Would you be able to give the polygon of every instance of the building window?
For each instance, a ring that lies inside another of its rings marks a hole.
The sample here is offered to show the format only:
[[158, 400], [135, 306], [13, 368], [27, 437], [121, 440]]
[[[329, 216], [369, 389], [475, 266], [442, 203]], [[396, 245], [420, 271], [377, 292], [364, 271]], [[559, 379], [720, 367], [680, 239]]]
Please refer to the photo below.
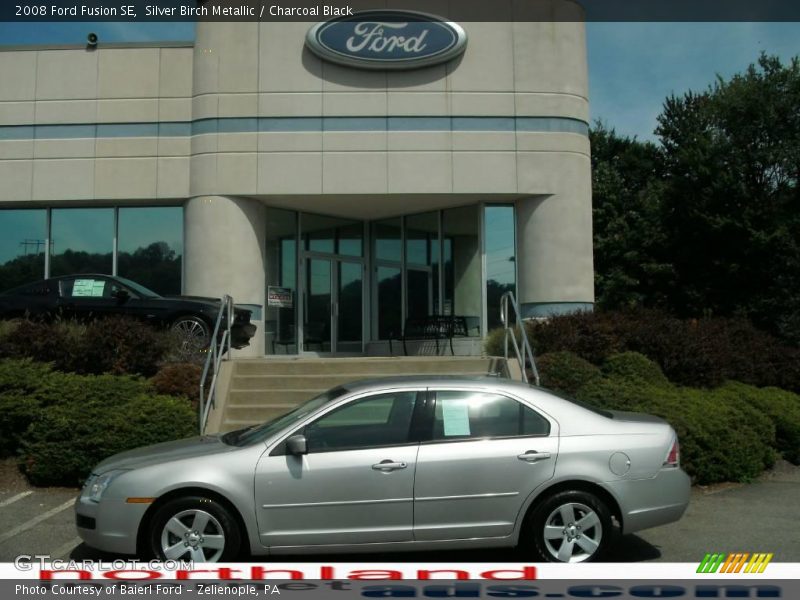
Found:
[[439, 212], [430, 212], [406, 217], [405, 221], [406, 297], [406, 317], [417, 319], [440, 313], [439, 290], [440, 286], [439, 281], [440, 248], [439, 233]]
[[181, 293], [181, 263], [183, 248], [183, 212], [181, 207], [149, 207], [147, 208], [120, 208], [118, 218], [118, 241], [117, 274], [141, 284], [162, 295], [177, 295]]
[[486, 277], [487, 325], [488, 329], [496, 328], [502, 325], [500, 318], [500, 300], [503, 294], [509, 291], [516, 293], [516, 258], [515, 254], [516, 244], [515, 220], [514, 207], [503, 205], [488, 205], [485, 209], [485, 253]]
[[[93, 273], [123, 276], [165, 295], [180, 294], [182, 279], [183, 226], [183, 209], [179, 207], [63, 208], [28, 210], [0, 210], [0, 291], [45, 278], [74, 274]], [[45, 259], [49, 236], [49, 270]]]
[[267, 299], [264, 322], [266, 339], [265, 349], [267, 354], [297, 354], [296, 336], [297, 302], [297, 212], [272, 208], [266, 208], [266, 239], [265, 243]]
[[91, 208], [68, 208], [66, 209], [53, 209], [51, 215], [50, 276], [68, 275], [75, 273], [113, 274], [114, 218], [114, 208], [99, 209]]
[[304, 213], [302, 219], [303, 241], [305, 250], [312, 253], [333, 254], [358, 257], [363, 256], [363, 222], [344, 219], [328, 216]]
[[34, 210], [0, 210], [0, 292], [31, 282], [44, 278], [47, 229], [47, 211], [42, 209]]

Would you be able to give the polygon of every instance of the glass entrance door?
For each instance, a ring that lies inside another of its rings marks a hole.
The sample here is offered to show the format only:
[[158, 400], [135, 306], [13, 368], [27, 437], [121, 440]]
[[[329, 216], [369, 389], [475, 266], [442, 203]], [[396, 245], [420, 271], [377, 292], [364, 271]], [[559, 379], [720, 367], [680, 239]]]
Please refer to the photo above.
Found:
[[362, 262], [336, 258], [308, 255], [305, 262], [303, 333], [303, 351], [318, 354], [359, 354], [363, 352], [364, 310], [364, 268]]

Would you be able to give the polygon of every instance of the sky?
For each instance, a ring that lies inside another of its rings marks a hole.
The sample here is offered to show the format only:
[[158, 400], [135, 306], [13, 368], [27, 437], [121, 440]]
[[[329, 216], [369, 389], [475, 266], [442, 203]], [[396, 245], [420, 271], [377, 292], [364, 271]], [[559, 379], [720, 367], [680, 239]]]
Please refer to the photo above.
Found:
[[793, 57], [800, 55], [800, 23], [588, 23], [586, 27], [590, 84], [590, 108], [592, 121], [601, 120], [621, 134], [655, 141], [654, 130], [665, 98], [672, 94], [681, 95], [689, 90], [702, 91], [715, 81], [717, 75], [727, 78], [757, 61], [761, 52], [777, 55], [786, 62]]
[[[800, 54], [800, 23], [586, 23], [589, 68], [591, 121], [600, 120], [621, 134], [655, 141], [654, 132], [664, 99], [674, 93], [679, 95], [689, 90], [704, 90], [720, 75], [727, 78], [755, 62], [761, 52], [777, 55], [786, 61]], [[0, 45], [83, 43], [89, 30], [98, 33], [101, 41], [138, 41], [189, 40], [193, 38], [194, 26], [190, 23], [50, 23], [20, 24], [0, 23]]]

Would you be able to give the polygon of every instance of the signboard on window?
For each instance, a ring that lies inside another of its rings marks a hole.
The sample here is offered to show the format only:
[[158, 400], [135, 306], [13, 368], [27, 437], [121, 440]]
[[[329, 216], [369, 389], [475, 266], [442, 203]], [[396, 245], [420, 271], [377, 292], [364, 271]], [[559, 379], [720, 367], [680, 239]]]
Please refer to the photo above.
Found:
[[102, 280], [86, 279], [76, 279], [73, 285], [71, 297], [103, 297], [106, 282]]
[[283, 308], [293, 308], [293, 292], [291, 288], [287, 288], [274, 286], [269, 286], [267, 293], [267, 303], [268, 307]]

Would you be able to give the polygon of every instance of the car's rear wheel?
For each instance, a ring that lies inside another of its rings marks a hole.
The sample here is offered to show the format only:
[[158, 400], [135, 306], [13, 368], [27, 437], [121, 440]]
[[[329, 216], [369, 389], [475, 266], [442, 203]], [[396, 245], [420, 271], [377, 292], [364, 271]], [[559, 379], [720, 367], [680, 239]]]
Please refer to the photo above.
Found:
[[551, 562], [584, 562], [597, 560], [604, 554], [613, 535], [613, 527], [609, 510], [603, 501], [592, 493], [581, 491], [563, 491], [549, 497], [537, 507], [529, 522], [527, 534], [532, 538], [534, 549], [541, 559]]
[[209, 345], [210, 339], [210, 329], [206, 322], [199, 317], [189, 316], [184, 316], [175, 320], [172, 325], [172, 330], [177, 335], [180, 352], [184, 354], [192, 354], [197, 353], [203, 350]]
[[241, 533], [235, 519], [228, 509], [215, 499], [199, 496], [188, 496], [170, 500], [158, 509], [150, 522], [150, 528], [148, 536], [150, 555], [162, 560], [191, 560], [197, 562], [227, 562], [235, 560], [239, 555], [241, 544]]

